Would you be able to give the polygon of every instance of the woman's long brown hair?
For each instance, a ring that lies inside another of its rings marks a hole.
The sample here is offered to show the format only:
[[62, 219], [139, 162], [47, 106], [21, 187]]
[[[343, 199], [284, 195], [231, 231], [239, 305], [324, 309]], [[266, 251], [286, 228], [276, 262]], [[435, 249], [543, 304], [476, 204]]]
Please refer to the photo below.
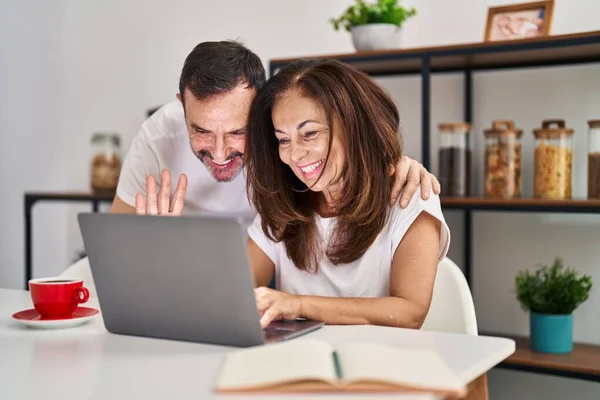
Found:
[[[248, 196], [262, 219], [262, 231], [273, 241], [283, 241], [288, 255], [298, 269], [316, 273], [324, 250], [328, 259], [335, 265], [350, 263], [360, 258], [372, 244], [385, 225], [388, 215], [392, 183], [389, 167], [396, 164], [401, 154], [402, 146], [399, 132], [399, 114], [396, 106], [388, 94], [367, 75], [339, 61], [327, 59], [304, 59], [288, 64], [276, 73], [259, 92], [251, 107], [245, 155]], [[337, 172], [342, 178], [342, 194], [335, 205], [336, 221], [329, 243], [324, 243], [317, 229], [315, 218], [319, 195], [308, 188], [279, 157], [279, 147], [272, 122], [272, 109], [279, 96], [293, 89], [321, 104], [325, 112], [329, 129], [329, 150], [334, 132], [334, 122], [344, 146], [346, 160], [343, 170]]]

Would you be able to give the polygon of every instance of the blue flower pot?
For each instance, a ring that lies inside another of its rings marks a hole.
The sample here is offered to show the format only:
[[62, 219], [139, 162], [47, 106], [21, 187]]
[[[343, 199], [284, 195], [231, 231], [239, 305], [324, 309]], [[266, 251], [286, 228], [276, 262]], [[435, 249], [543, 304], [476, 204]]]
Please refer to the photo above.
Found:
[[562, 315], [541, 314], [530, 312], [530, 347], [532, 351], [536, 352], [558, 354], [565, 354], [572, 352], [573, 342], [573, 314]]

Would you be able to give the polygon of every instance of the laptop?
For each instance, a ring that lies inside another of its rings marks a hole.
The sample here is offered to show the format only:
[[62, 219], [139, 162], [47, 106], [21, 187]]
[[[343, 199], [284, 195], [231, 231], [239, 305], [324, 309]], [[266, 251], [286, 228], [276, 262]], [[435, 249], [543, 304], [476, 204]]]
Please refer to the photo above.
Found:
[[254, 346], [294, 338], [322, 327], [323, 322], [301, 319], [290, 321], [275, 321], [263, 330], [259, 324], [260, 317], [255, 302], [253, 278], [246, 254], [247, 236], [244, 220], [235, 218], [190, 216], [173, 217], [99, 213], [79, 213], [78, 220], [106, 329], [111, 333], [242, 347]]

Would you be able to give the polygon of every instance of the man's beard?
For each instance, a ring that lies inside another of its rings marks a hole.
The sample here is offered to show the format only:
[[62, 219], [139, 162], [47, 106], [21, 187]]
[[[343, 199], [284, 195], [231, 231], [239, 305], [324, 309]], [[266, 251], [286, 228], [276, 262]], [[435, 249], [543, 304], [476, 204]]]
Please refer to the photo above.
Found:
[[225, 161], [226, 162], [230, 161], [230, 163], [225, 166], [220, 166], [215, 163], [210, 151], [206, 150], [201, 150], [196, 153], [197, 158], [206, 166], [212, 176], [219, 182], [229, 182], [236, 178], [243, 166], [243, 153], [236, 151], [229, 154]]

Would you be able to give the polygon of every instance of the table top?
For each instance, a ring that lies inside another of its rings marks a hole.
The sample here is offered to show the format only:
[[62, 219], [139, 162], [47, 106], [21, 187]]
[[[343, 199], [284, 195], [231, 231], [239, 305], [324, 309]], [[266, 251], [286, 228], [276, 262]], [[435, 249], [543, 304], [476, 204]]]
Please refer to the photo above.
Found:
[[[12, 313], [33, 307], [28, 291], [0, 289], [0, 398], [37, 399], [41, 398], [82, 399], [131, 398], [157, 399], [189, 397], [198, 398], [254, 399], [258, 396], [217, 396], [212, 390], [225, 353], [236, 349], [231, 347], [111, 334], [106, 331], [100, 314], [86, 324], [78, 327], [56, 330], [41, 330], [28, 328], [11, 319]], [[371, 341], [391, 345], [435, 349], [454, 371], [466, 384], [492, 368], [514, 352], [515, 342], [508, 339], [362, 325], [358, 326], [326, 326], [305, 336], [335, 344], [356, 341]], [[407, 400], [428, 400], [436, 398], [428, 395], [387, 395], [379, 397]], [[319, 397], [330, 399], [363, 397], [357, 395], [345, 396], [328, 395]], [[99, 308], [97, 299], [91, 298], [84, 306]], [[288, 398], [299, 399], [307, 396], [294, 395]], [[375, 398], [370, 395], [363, 398]]]

